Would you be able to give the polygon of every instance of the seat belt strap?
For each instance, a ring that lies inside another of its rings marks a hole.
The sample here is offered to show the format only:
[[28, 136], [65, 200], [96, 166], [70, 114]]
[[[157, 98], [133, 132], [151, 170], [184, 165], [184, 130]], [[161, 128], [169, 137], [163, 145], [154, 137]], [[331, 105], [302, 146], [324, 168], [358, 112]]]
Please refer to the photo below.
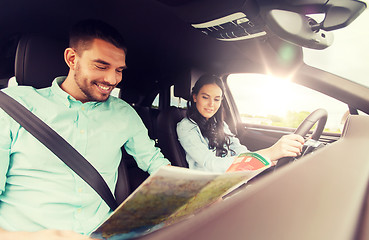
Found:
[[74, 148], [63, 138], [56, 132], [40, 119], [21, 104], [6, 94], [2, 91], [0, 91], [0, 106], [3, 110], [43, 144], [48, 148], [69, 167], [96, 191], [112, 210], [116, 209], [118, 205], [114, 197], [107, 184], [97, 170]]

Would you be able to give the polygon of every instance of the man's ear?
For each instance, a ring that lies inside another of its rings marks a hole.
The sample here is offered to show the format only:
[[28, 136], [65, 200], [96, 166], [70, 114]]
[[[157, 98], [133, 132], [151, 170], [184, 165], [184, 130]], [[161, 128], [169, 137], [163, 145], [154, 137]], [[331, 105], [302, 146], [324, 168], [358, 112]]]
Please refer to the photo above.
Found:
[[77, 54], [73, 48], [67, 48], [64, 52], [64, 59], [66, 63], [69, 67], [71, 70], [75, 70], [76, 62], [76, 56]]

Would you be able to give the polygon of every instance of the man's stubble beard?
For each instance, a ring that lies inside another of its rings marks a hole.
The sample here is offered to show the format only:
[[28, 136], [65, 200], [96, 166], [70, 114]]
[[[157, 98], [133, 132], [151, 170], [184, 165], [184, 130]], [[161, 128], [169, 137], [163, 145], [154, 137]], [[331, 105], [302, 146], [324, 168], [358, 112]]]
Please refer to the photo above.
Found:
[[91, 101], [100, 102], [106, 101], [108, 98], [107, 96], [106, 99], [103, 100], [95, 98], [91, 92], [92, 85], [94, 85], [94, 81], [88, 82], [88, 79], [82, 75], [80, 64], [77, 61], [76, 65], [75, 74], [74, 72], [74, 77], [76, 84], [82, 93], [86, 96], [86, 100], [87, 102]]

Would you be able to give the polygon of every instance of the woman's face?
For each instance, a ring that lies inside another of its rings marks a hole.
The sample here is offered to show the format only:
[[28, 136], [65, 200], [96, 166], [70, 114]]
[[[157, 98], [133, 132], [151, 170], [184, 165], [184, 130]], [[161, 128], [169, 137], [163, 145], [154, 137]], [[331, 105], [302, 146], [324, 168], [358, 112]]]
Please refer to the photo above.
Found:
[[199, 93], [193, 95], [193, 99], [196, 105], [196, 107], [200, 114], [207, 120], [213, 116], [218, 110], [221, 104], [222, 99], [223, 95], [222, 91], [220, 87], [214, 83], [215, 84], [207, 84], [203, 86], [202, 87], [199, 91]]

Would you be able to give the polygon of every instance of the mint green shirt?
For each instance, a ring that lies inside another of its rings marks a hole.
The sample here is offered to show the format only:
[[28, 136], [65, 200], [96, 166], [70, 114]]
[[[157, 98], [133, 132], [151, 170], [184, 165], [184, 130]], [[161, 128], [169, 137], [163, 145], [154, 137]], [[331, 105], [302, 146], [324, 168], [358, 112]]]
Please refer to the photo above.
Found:
[[[97, 193], [48, 149], [37, 140], [2, 110], [0, 109], [0, 228], [12, 231], [35, 231], [43, 229], [53, 229], [72, 230], [79, 233], [88, 234], [110, 215], [110, 209]], [[114, 192], [117, 179], [117, 169], [121, 159], [121, 145], [125, 147], [126, 151], [134, 157], [139, 167], [150, 174], [169, 162], [154, 145], [154, 141], [149, 138], [145, 127], [140, 118], [132, 107], [121, 99], [111, 96], [104, 102], [88, 102], [83, 104], [64, 92], [59, 86], [66, 78], [60, 77], [54, 80], [51, 87], [37, 90], [31, 87], [23, 86], [7, 88], [3, 91], [11, 96], [44, 121], [64, 138], [92, 164], [100, 173], [110, 188]]]

